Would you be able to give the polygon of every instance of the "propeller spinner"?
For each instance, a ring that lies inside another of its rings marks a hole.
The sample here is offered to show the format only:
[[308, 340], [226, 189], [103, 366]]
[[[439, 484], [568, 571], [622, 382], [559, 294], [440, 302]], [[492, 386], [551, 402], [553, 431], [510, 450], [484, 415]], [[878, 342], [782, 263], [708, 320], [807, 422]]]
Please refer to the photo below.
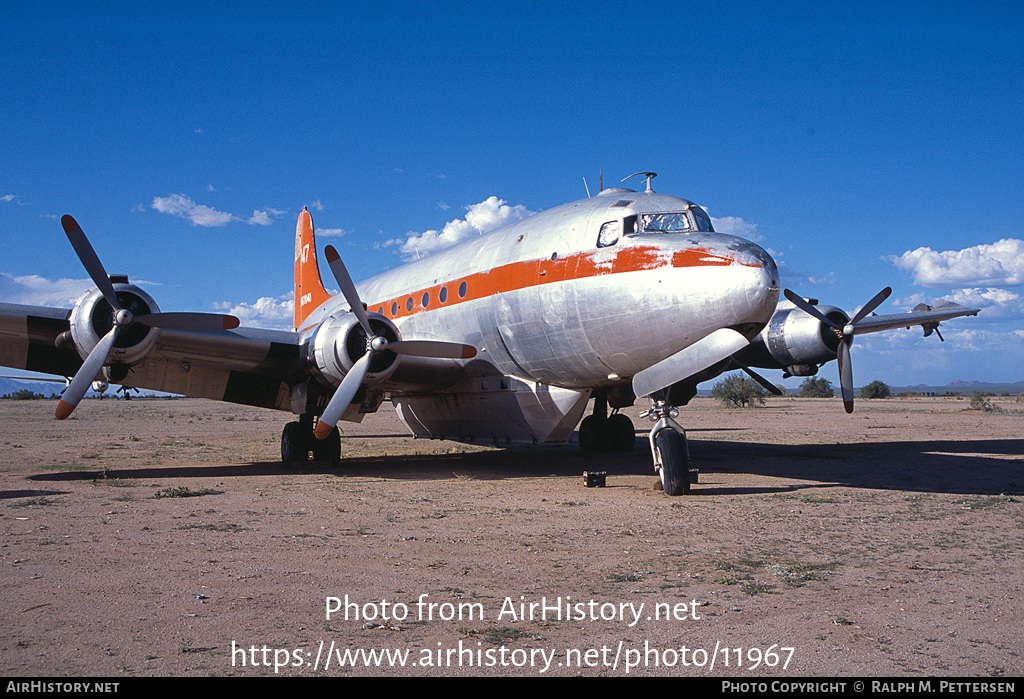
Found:
[[79, 225], [71, 215], [65, 215], [60, 219], [65, 232], [76, 253], [93, 282], [113, 309], [113, 324], [110, 330], [93, 348], [60, 399], [54, 415], [59, 419], [66, 419], [73, 412], [108, 359], [120, 332], [135, 323], [157, 328], [199, 331], [224, 330], [239, 327], [239, 319], [229, 315], [194, 313], [151, 313], [135, 316], [128, 310], [122, 307], [112, 284], [99, 258]]
[[888, 298], [892, 291], [890, 287], [886, 287], [861, 308], [859, 312], [842, 327], [830, 319], [809, 303], [787, 288], [784, 292], [785, 297], [799, 308], [833, 329], [839, 339], [837, 353], [841, 390], [845, 408], [847, 413], [852, 413], [854, 400], [851, 355], [850, 351], [852, 346], [853, 338], [857, 333], [856, 325], [871, 313], [883, 302]]

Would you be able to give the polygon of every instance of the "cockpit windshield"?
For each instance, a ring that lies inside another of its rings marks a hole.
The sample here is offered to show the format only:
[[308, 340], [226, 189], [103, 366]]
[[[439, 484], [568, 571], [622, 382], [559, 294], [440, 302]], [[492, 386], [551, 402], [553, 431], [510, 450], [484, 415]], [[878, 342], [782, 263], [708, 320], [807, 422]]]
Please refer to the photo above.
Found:
[[684, 232], [692, 230], [690, 219], [684, 212], [679, 213], [642, 214], [640, 218], [643, 232], [654, 233], [667, 233]]
[[[673, 233], [690, 232], [695, 230], [703, 232], [713, 232], [711, 221], [705, 216], [696, 212], [660, 213], [640, 214], [641, 233]], [[694, 214], [692, 219], [690, 213]]]

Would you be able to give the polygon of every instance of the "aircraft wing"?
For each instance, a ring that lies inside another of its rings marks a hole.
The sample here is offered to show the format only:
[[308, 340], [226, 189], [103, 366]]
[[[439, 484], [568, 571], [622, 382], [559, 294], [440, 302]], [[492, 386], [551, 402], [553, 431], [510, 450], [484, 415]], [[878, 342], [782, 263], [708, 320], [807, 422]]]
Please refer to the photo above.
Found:
[[856, 323], [856, 334], [861, 334], [888, 330], [915, 325], [923, 325], [927, 335], [938, 326], [939, 322], [961, 316], [977, 315], [981, 310], [977, 308], [968, 308], [955, 303], [941, 301], [932, 306], [920, 304], [912, 311], [907, 313], [865, 317]]
[[[155, 345], [143, 360], [131, 367], [126, 377], [114, 382], [126, 386], [276, 409], [289, 410], [289, 378], [298, 366], [301, 351], [299, 333], [248, 328], [231, 330], [205, 331], [162, 330]], [[70, 343], [56, 344], [58, 337], [69, 329], [70, 310], [0, 303], [0, 365], [25, 370], [67, 377], [75, 375], [84, 362]]]

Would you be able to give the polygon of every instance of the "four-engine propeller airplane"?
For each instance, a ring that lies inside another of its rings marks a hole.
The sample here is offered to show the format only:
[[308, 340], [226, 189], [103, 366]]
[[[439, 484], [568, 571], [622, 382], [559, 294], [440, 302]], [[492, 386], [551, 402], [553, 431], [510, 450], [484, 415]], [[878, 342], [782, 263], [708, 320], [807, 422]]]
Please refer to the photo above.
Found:
[[[672, 418], [696, 394], [697, 384], [732, 369], [743, 369], [774, 393], [779, 390], [752, 368], [782, 369], [786, 375], [811, 376], [826, 362], [838, 359], [842, 394], [848, 413], [854, 405], [850, 346], [855, 335], [921, 324], [927, 337], [942, 321], [979, 311], [949, 303], [888, 316], [870, 315], [891, 293], [885, 289], [852, 316], [786, 290], [782, 301], [777, 264], [764, 249], [745, 239], [715, 232], [707, 212], [692, 202], [652, 191], [653, 172], [646, 175], [646, 191], [607, 188], [594, 197], [562, 205], [373, 278], [355, 287], [334, 247], [326, 246], [325, 257], [342, 294], [333, 298], [322, 285], [311, 216], [304, 208], [296, 228], [294, 332], [241, 328], [236, 318], [217, 314], [160, 312], [153, 298], [122, 276], [108, 274], [74, 218], [61, 219], [65, 232], [96, 287], [66, 310], [0, 303], [0, 365], [73, 378], [56, 408], [57, 418], [68, 418], [94, 380], [294, 412], [299, 418], [284, 428], [281, 444], [285, 464], [313, 458], [336, 461], [340, 458], [339, 421], [359, 421], [389, 397], [401, 418], [415, 436], [512, 444], [567, 441], [578, 424], [580, 448], [589, 453], [632, 451], [635, 443], [634, 424], [618, 410], [649, 396], [650, 446], [656, 470], [669, 496], [690, 492], [690, 461], [684, 431]], [[580, 420], [593, 396], [594, 413]]]

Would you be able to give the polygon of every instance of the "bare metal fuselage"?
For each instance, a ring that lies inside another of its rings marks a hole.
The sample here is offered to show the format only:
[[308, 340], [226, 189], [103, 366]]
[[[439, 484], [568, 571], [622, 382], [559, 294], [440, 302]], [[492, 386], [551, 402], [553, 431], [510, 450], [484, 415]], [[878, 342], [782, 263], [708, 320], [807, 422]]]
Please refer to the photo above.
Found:
[[[685, 199], [648, 192], [615, 189], [538, 214], [366, 281], [357, 288], [370, 313], [385, 317], [398, 327], [404, 339], [433, 339], [464, 343], [478, 348], [478, 357], [467, 362], [447, 362], [454, 392], [464, 391], [467, 376], [505, 376], [548, 392], [553, 388], [570, 390], [575, 414], [594, 388], [629, 385], [631, 377], [722, 328], [734, 328], [749, 339], [757, 335], [775, 312], [779, 289], [778, 271], [770, 254], [748, 240], [707, 231], [647, 232], [636, 221], [648, 212], [703, 212]], [[420, 412], [439, 409], [437, 382], [445, 373], [442, 362], [431, 360], [433, 371], [424, 371], [423, 362], [407, 357], [387, 382], [392, 396], [432, 394]], [[334, 298], [325, 303], [306, 320], [311, 328], [335, 311], [343, 300]], [[609, 226], [622, 232], [598, 243]], [[531, 433], [534, 441], [565, 437]], [[436, 435], [437, 430], [410, 426], [415, 432]], [[451, 426], [447, 432], [466, 430], [465, 426]], [[558, 412], [558, 423], [567, 417]]]

